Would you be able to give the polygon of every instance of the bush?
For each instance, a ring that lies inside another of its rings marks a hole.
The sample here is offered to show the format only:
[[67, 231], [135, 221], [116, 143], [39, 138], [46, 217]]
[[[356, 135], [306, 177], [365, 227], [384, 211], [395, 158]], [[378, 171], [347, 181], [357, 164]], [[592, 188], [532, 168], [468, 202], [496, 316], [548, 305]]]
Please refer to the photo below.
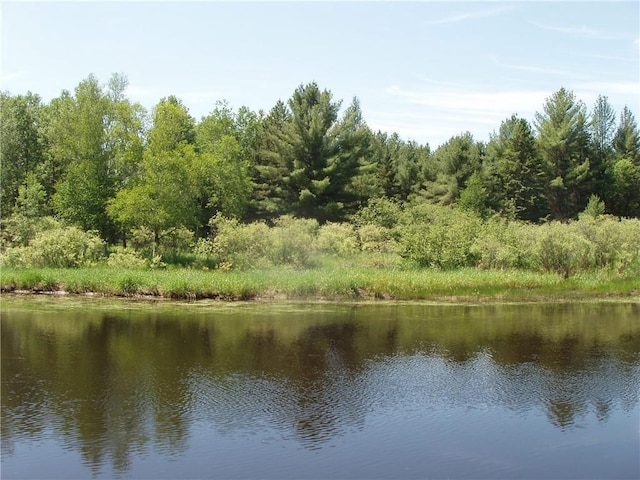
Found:
[[353, 222], [357, 225], [375, 225], [389, 229], [391, 229], [396, 226], [401, 216], [402, 209], [401, 205], [387, 198], [371, 198], [367, 205], [358, 211], [353, 217]]
[[488, 220], [483, 224], [471, 248], [471, 252], [477, 260], [479, 267], [493, 269], [528, 268], [535, 264], [531, 248], [533, 244], [532, 235], [536, 234], [530, 231], [534, 226], [519, 222], [510, 221], [504, 218], [496, 217]]
[[249, 224], [241, 224], [237, 219], [230, 219], [220, 216], [216, 216], [209, 222], [215, 233], [214, 241], [206, 241], [199, 243], [197, 252], [207, 255], [214, 254], [219, 265], [225, 269], [246, 269], [265, 267], [271, 242], [268, 226], [260, 221]]
[[33, 240], [38, 233], [63, 226], [54, 217], [30, 217], [17, 213], [1, 221], [1, 228], [0, 241], [3, 249], [22, 246], [25, 247]]
[[381, 226], [373, 224], [366, 224], [359, 227], [357, 231], [362, 251], [365, 252], [394, 253], [398, 251], [398, 244], [395, 237], [396, 236], [394, 230]]
[[562, 274], [566, 279], [577, 271], [587, 269], [592, 266], [592, 256], [593, 244], [584, 237], [574, 223], [565, 224], [555, 221], [539, 226], [535, 251], [539, 263], [543, 270]]
[[146, 227], [139, 228], [136, 228], [131, 231], [131, 236], [128, 242], [135, 251], [139, 252], [140, 255], [147, 258], [151, 258], [154, 254], [155, 248], [154, 232]]
[[16, 247], [8, 249], [2, 263], [9, 266], [30, 267], [45, 267], [68, 268], [77, 267], [90, 264], [98, 261], [102, 258], [104, 242], [94, 232], [85, 232], [75, 227], [60, 227], [37, 233], [34, 239], [25, 247]]
[[468, 213], [450, 208], [421, 204], [406, 211], [400, 233], [400, 255], [419, 266], [448, 269], [467, 266], [474, 266], [477, 262], [477, 256], [472, 247], [480, 230], [481, 222], [479, 218]]
[[275, 220], [274, 225], [270, 231], [271, 245], [269, 256], [270, 260], [276, 265], [288, 265], [298, 268], [307, 268], [315, 265], [313, 260], [314, 246], [314, 237], [318, 234], [319, 224], [315, 219], [298, 219], [288, 215], [284, 215]]
[[135, 269], [147, 267], [146, 261], [141, 257], [139, 253], [132, 249], [120, 247], [114, 247], [107, 259], [107, 265], [111, 267], [127, 269]]
[[319, 228], [316, 243], [317, 251], [328, 254], [332, 254], [344, 257], [356, 254], [359, 250], [358, 239], [353, 225], [344, 223], [327, 223]]
[[593, 216], [583, 214], [575, 224], [575, 229], [587, 240], [592, 244], [592, 249], [590, 262], [594, 268], [613, 268], [623, 271], [634, 267], [640, 260], [640, 221], [636, 219], [620, 219], [606, 215]]

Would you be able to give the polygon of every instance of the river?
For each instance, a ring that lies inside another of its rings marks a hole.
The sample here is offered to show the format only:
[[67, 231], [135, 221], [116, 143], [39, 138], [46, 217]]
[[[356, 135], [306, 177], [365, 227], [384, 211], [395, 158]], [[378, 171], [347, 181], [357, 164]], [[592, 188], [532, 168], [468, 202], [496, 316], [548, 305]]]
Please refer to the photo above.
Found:
[[2, 478], [269, 478], [280, 479], [325, 478], [492, 478], [640, 478], [640, 303], [608, 302], [467, 305], [412, 303], [333, 304], [329, 303], [176, 303], [91, 299], [3, 297], [1, 307], [1, 364]]

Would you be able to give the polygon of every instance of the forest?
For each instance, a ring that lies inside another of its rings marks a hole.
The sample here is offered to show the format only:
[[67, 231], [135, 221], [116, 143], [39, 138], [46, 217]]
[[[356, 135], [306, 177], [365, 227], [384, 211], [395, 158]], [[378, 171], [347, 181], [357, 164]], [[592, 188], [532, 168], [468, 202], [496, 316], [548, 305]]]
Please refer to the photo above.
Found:
[[150, 112], [127, 98], [127, 77], [115, 73], [104, 85], [93, 74], [47, 103], [36, 94], [0, 93], [1, 234], [0, 260], [5, 267], [73, 267], [107, 262], [111, 266], [150, 268], [172, 265], [221, 270], [266, 268], [277, 264], [311, 268], [321, 253], [345, 257], [367, 253], [378, 255], [383, 266], [408, 262], [415, 266], [448, 269], [460, 267], [515, 268], [557, 272], [567, 276], [581, 269], [605, 268], [639, 271], [640, 255], [640, 131], [630, 108], [615, 112], [603, 94], [589, 107], [564, 87], [549, 96], [531, 121], [514, 114], [498, 125], [487, 143], [476, 140], [466, 131], [435, 148], [388, 133], [369, 129], [356, 97], [347, 105], [314, 82], [299, 85], [287, 101], [278, 100], [269, 112], [233, 107], [221, 99], [208, 115], [196, 121], [175, 95], [160, 99]]

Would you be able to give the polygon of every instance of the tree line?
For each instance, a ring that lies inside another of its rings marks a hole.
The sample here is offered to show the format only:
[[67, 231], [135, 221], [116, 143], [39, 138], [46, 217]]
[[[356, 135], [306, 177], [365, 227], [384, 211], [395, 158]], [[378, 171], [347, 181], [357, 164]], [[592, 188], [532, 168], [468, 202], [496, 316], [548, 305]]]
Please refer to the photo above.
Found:
[[487, 143], [475, 140], [470, 133], [461, 133], [435, 149], [402, 138], [396, 133], [374, 132], [367, 125], [356, 97], [346, 107], [314, 82], [300, 85], [286, 102], [279, 100], [269, 112], [254, 111], [244, 106], [234, 110], [226, 101], [217, 102], [211, 113], [197, 121], [176, 96], [163, 97], [149, 112], [126, 97], [127, 79], [116, 73], [103, 86], [93, 74], [46, 104], [37, 94], [0, 93], [0, 202], [4, 244], [9, 230], [14, 245], [27, 240], [28, 220], [53, 217], [86, 231], [94, 231], [110, 244], [126, 244], [136, 229], [151, 231], [155, 244], [175, 229], [185, 228], [201, 237], [210, 236], [214, 217], [235, 218], [242, 222], [271, 221], [286, 215], [317, 220], [320, 224], [347, 220], [373, 200], [455, 206], [484, 218], [496, 214], [510, 219], [537, 222], [574, 219], [589, 204], [619, 217], [640, 217], [640, 131], [629, 107], [617, 114], [602, 94], [590, 109], [570, 91], [562, 87], [547, 98], [532, 122], [514, 115], [505, 119]]

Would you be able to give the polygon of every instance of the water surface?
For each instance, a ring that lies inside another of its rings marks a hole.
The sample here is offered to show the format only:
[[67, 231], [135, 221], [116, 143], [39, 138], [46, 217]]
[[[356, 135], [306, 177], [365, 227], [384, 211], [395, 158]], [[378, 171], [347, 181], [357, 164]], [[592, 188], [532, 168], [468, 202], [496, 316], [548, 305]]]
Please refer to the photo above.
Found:
[[414, 304], [331, 305], [320, 304], [143, 305], [100, 301], [2, 300], [2, 478], [640, 478], [640, 304], [598, 303], [470, 306]]

